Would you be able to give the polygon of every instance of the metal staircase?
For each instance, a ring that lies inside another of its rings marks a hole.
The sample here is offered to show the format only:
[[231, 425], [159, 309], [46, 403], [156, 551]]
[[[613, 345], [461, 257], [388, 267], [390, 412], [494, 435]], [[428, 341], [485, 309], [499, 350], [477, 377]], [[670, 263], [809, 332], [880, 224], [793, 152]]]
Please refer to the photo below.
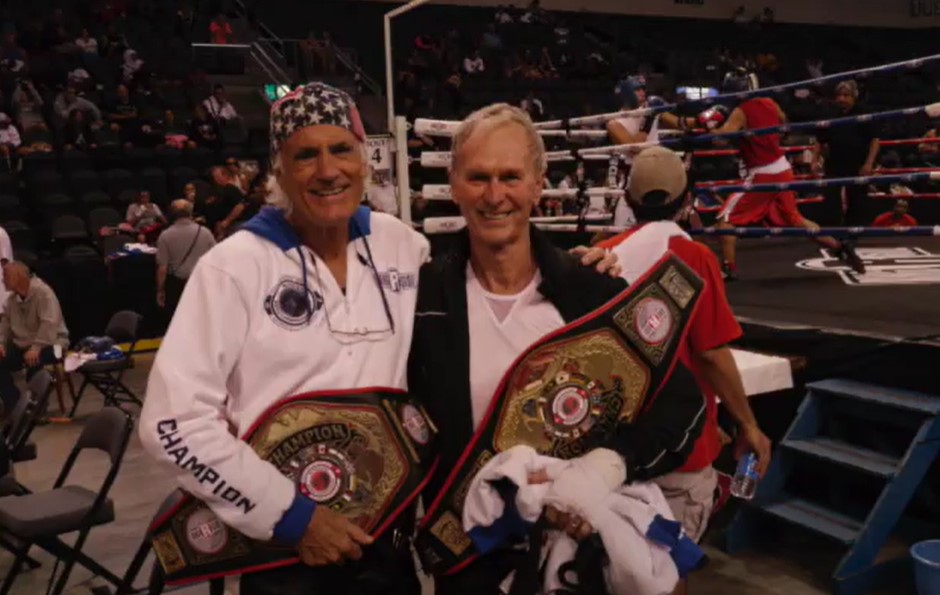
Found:
[[[726, 549], [732, 554], [767, 540], [772, 528], [767, 522], [771, 519], [818, 533], [848, 547], [832, 576], [834, 594], [847, 595], [866, 593], [877, 581], [892, 577], [891, 573], [902, 568], [909, 569], [905, 559], [882, 563], [879, 554], [894, 532], [907, 506], [940, 450], [940, 398], [914, 392], [876, 386], [848, 380], [826, 380], [807, 385], [808, 392], [753, 499], [742, 507], [726, 532]], [[874, 497], [867, 501], [852, 489], [856, 485], [875, 485]], [[825, 503], [814, 497], [823, 494]], [[819, 477], [830, 480], [823, 485]], [[805, 481], [814, 471], [813, 480]]]

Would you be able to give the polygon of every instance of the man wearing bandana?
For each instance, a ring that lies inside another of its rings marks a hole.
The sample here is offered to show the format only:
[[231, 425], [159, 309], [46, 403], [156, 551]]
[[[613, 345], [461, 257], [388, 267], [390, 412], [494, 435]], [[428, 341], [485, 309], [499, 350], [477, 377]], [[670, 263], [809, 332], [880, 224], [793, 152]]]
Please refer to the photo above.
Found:
[[353, 101], [346, 93], [320, 83], [306, 84], [272, 106], [270, 136], [273, 165], [268, 187], [268, 205], [239, 231], [207, 253], [195, 267], [152, 368], [139, 430], [143, 445], [153, 457], [174, 467], [179, 486], [208, 505], [222, 522], [249, 537], [295, 547], [303, 563], [242, 575], [241, 595], [376, 593], [420, 593], [420, 588], [402, 531], [385, 531], [375, 540], [344, 516], [307, 498], [294, 483], [240, 439], [269, 407], [289, 397], [315, 391], [338, 391], [378, 386], [404, 390], [406, 363], [412, 333], [418, 269], [429, 257], [428, 241], [396, 218], [360, 207], [369, 168], [364, 153], [364, 129]]

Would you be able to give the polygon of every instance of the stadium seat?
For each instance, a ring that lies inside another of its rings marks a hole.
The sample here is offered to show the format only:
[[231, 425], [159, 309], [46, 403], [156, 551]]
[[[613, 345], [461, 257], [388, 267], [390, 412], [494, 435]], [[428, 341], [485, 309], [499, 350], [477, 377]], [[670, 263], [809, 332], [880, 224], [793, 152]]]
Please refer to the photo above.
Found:
[[87, 193], [101, 191], [101, 181], [97, 172], [89, 169], [73, 171], [69, 176], [69, 184], [72, 194], [76, 196], [81, 196]]
[[146, 168], [141, 171], [139, 177], [139, 186], [141, 190], [148, 190], [151, 194], [152, 200], [162, 207], [166, 204], [168, 197], [168, 193], [166, 175], [162, 169], [152, 168]]
[[0, 222], [14, 220], [22, 219], [25, 214], [25, 210], [19, 197], [15, 195], [0, 194]]
[[116, 199], [122, 192], [133, 189], [136, 190], [137, 184], [134, 176], [130, 171], [123, 169], [110, 169], [104, 173], [104, 182], [105, 188], [109, 195]]

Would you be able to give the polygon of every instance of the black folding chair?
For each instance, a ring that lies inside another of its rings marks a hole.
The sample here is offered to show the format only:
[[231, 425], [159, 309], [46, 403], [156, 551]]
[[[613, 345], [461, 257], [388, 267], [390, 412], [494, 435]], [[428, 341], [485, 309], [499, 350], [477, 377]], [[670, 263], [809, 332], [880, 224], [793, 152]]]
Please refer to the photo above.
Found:
[[[15, 551], [16, 557], [0, 589], [0, 595], [7, 595], [21, 571], [31, 546], [36, 544], [53, 555], [64, 566], [57, 580], [55, 568], [50, 579], [50, 594], [61, 595], [76, 563], [117, 586], [122, 579], [84, 553], [82, 549], [92, 528], [112, 522], [115, 518], [113, 502], [108, 496], [121, 465], [133, 427], [132, 419], [121, 409], [108, 407], [102, 410], [89, 419], [67, 459], [52, 489], [47, 491], [0, 498], [0, 531], [21, 544]], [[88, 449], [101, 450], [109, 456], [110, 468], [99, 490], [95, 492], [84, 487], [65, 484], [80, 453]], [[62, 534], [78, 532], [73, 546], [61, 541]]]
[[[36, 459], [37, 451], [35, 444], [29, 441], [30, 436], [38, 421], [46, 412], [54, 381], [51, 374], [45, 370], [39, 370], [28, 383], [28, 389], [22, 393], [16, 405], [0, 429], [2, 436], [0, 440], [0, 497], [26, 495], [31, 491], [16, 479], [13, 467], [15, 463]], [[0, 546], [14, 553], [22, 549], [22, 542], [13, 537], [0, 533]], [[23, 562], [32, 569], [40, 567], [40, 563], [27, 555]]]
[[111, 318], [103, 334], [118, 343], [129, 342], [129, 349], [120, 358], [108, 360], [88, 361], [76, 371], [83, 376], [83, 381], [75, 398], [69, 417], [73, 417], [89, 383], [104, 395], [105, 406], [114, 406], [120, 408], [121, 403], [131, 403], [141, 406], [142, 402], [124, 383], [122, 379], [125, 372], [132, 367], [134, 353], [138, 337], [140, 323], [143, 317], [138, 313], [128, 310], [116, 312]]

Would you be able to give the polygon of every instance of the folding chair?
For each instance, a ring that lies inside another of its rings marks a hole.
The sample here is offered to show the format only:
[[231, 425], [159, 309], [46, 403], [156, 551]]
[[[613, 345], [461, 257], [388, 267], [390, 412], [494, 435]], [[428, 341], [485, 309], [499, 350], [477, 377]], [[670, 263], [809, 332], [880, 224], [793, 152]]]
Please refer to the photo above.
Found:
[[138, 337], [138, 331], [142, 316], [130, 310], [116, 312], [111, 318], [104, 333], [117, 343], [126, 342], [130, 344], [128, 351], [119, 359], [94, 361], [86, 362], [76, 371], [83, 376], [83, 381], [76, 395], [69, 417], [73, 417], [89, 383], [103, 394], [106, 406], [120, 407], [120, 402], [133, 403], [142, 407], [142, 402], [122, 381], [123, 373], [133, 366], [133, 356]]
[[50, 395], [55, 381], [47, 370], [39, 370], [30, 380], [26, 390], [22, 394], [0, 430], [3, 442], [8, 450], [12, 463], [35, 460], [37, 451], [34, 443], [29, 442], [30, 435], [40, 419], [46, 412]]
[[[115, 518], [113, 501], [107, 497], [121, 465], [133, 427], [132, 419], [121, 409], [108, 407], [100, 411], [89, 420], [68, 457], [53, 488], [48, 491], [0, 498], [0, 531], [22, 544], [15, 552], [16, 557], [0, 589], [0, 595], [8, 595], [26, 560], [29, 548], [35, 543], [65, 564], [57, 580], [54, 571], [50, 578], [51, 594], [59, 595], [63, 592], [74, 565], [78, 563], [115, 585], [121, 584], [120, 578], [81, 551], [92, 527], [112, 522]], [[88, 449], [97, 449], [109, 455], [110, 468], [98, 492], [79, 486], [64, 485], [81, 451]], [[62, 534], [78, 532], [74, 545], [68, 545], [59, 538]]]
[[[4, 423], [0, 443], [0, 497], [25, 495], [30, 493], [29, 489], [16, 480], [13, 464], [37, 458], [35, 444], [30, 442], [29, 438], [38, 421], [45, 413], [52, 388], [52, 376], [44, 369], [35, 374], [28, 384], [27, 390], [22, 393], [15, 407]], [[22, 541], [0, 533], [0, 546], [14, 553], [21, 549]], [[32, 569], [40, 567], [40, 563], [27, 555], [23, 562]]]

